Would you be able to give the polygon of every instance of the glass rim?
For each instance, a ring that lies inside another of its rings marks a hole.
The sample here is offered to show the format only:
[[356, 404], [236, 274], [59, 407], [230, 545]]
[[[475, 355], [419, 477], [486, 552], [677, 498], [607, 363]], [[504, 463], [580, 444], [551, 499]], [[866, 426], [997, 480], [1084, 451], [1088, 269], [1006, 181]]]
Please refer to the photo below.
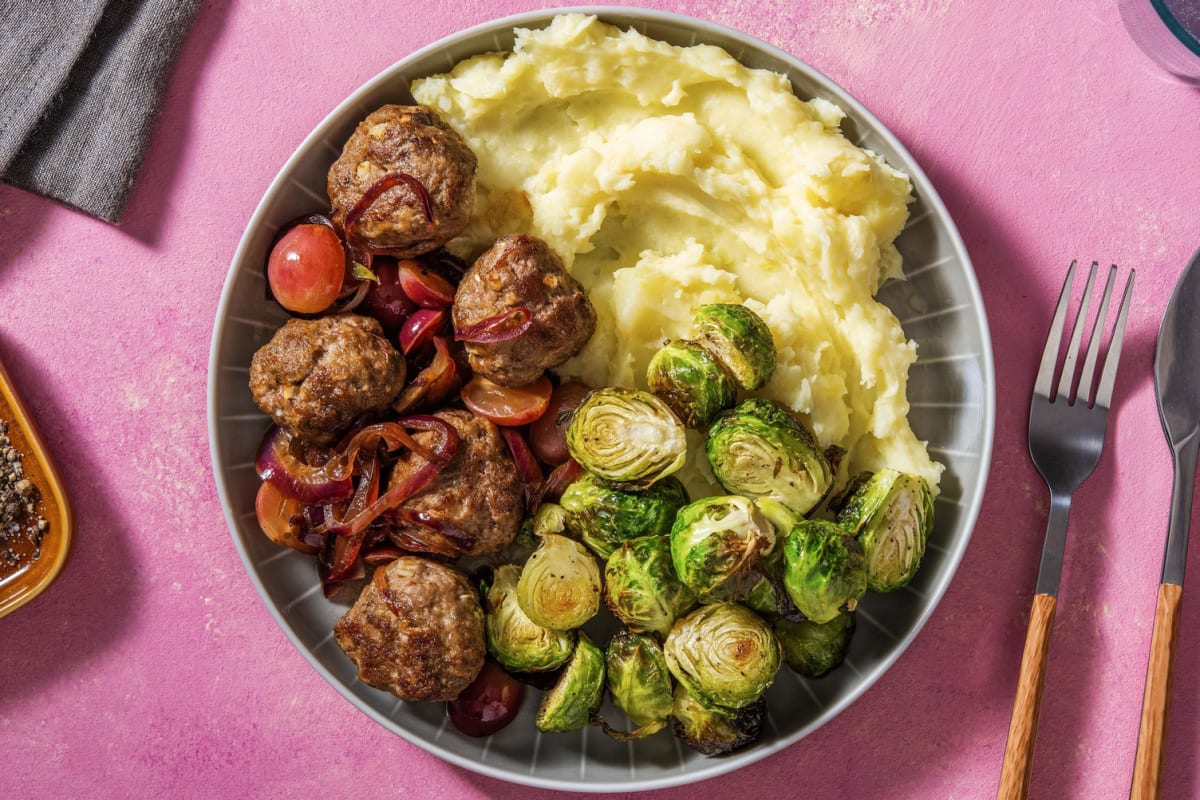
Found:
[[1187, 30], [1179, 21], [1174, 14], [1166, 5], [1164, 0], [1149, 0], [1162, 21], [1176, 38], [1195, 55], [1200, 57], [1200, 41]]

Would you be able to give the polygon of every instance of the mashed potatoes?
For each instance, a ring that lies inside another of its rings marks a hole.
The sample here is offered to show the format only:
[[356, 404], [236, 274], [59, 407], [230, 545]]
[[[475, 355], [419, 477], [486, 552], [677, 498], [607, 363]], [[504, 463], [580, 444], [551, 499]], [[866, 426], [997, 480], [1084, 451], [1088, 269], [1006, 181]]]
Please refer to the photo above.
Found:
[[[541, 31], [518, 30], [514, 53], [481, 55], [459, 64], [451, 73], [420, 80], [412, 88], [417, 101], [434, 108], [465, 137], [479, 158], [477, 205], [473, 224], [454, 246], [471, 257], [502, 233], [529, 232], [546, 240], [587, 289], [600, 321], [587, 348], [558, 371], [594, 385], [644, 386], [648, 360], [665, 339], [688, 337], [693, 311], [707, 302], [743, 302], [762, 316], [775, 334], [778, 369], [761, 393], [802, 413], [823, 445], [837, 444], [849, 451], [839, 475], [886, 466], [919, 474], [936, 487], [941, 471], [907, 425], [906, 379], [917, 352], [890, 311], [873, 298], [882, 280], [901, 277], [899, 255], [893, 243], [905, 223], [910, 193], [908, 177], [847, 140], [838, 129], [843, 113], [828, 101], [796, 99], [785, 77], [744, 67], [721, 49], [709, 46], [679, 48], [575, 14], [566, 14]], [[684, 478], [694, 493], [715, 493], [700, 447], [691, 447], [692, 467]]]

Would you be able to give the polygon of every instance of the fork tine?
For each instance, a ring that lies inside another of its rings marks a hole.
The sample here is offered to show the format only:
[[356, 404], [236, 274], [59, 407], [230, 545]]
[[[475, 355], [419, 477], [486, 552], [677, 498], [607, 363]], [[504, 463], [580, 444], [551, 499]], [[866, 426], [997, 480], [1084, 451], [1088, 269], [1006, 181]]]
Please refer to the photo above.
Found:
[[1119, 363], [1135, 274], [1134, 270], [1131, 270], [1124, 290], [1123, 297], [1114, 329], [1106, 355], [1098, 389], [1095, 404], [1107, 409], [1111, 404], [1112, 395], [1117, 369]]
[[1097, 272], [1098, 264], [1094, 261], [1091, 266], [1085, 285], [1078, 312], [1075, 318], [1070, 341], [1068, 345], [1060, 379], [1057, 397], [1065, 400], [1069, 403], [1074, 403], [1075, 397], [1072, 390], [1076, 372], [1075, 368], [1079, 352], [1084, 329], [1090, 312], [1091, 298]]
[[1065, 317], [1075, 273], [1076, 261], [1073, 260], [1067, 274], [1048, 334], [1035, 384], [1035, 393], [1049, 399], [1052, 389], [1055, 363], [1056, 365], [1064, 325]]
[[1118, 268], [1111, 264], [1100, 306], [1093, 328], [1088, 349], [1078, 385], [1079, 397], [1086, 403], [1091, 404], [1093, 395], [1093, 380], [1113, 288]]

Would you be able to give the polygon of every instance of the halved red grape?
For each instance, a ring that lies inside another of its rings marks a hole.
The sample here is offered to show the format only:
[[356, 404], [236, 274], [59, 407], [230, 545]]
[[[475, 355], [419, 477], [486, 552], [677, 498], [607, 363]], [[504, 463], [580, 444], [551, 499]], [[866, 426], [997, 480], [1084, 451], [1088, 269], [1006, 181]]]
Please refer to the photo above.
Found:
[[264, 481], [260, 486], [256, 496], [255, 509], [258, 522], [264, 534], [274, 543], [307, 553], [315, 553], [318, 549], [308, 544], [301, 538], [302, 527], [303, 503], [286, 495], [270, 482]]
[[402, 352], [406, 356], [432, 343], [434, 337], [440, 333], [446, 320], [446, 314], [445, 310], [420, 309], [413, 312], [400, 328], [398, 339]]
[[506, 726], [518, 713], [524, 692], [524, 685], [506, 673], [498, 663], [489, 658], [476, 678], [457, 698], [447, 704], [447, 713], [454, 726], [467, 735], [479, 737], [491, 735]]
[[324, 225], [306, 223], [297, 225], [285, 233], [274, 246], [268, 259], [267, 274], [271, 291], [276, 300], [287, 310], [303, 314], [318, 313], [328, 308], [337, 300], [345, 277], [346, 257], [342, 242], [334, 230]]
[[368, 292], [361, 306], [361, 312], [376, 318], [388, 333], [396, 333], [408, 318], [418, 307], [404, 292], [401, 286], [398, 266], [395, 260], [381, 257], [374, 260], [373, 269], [378, 279], [378, 283], [371, 282]]
[[416, 304], [424, 308], [439, 309], [448, 308], [454, 301], [455, 287], [443, 277], [417, 261], [403, 260], [398, 262], [399, 280], [404, 292]]
[[531, 423], [543, 415], [550, 400], [553, 387], [548, 378], [544, 375], [533, 383], [523, 387], [504, 387], [480, 375], [476, 375], [461, 389], [461, 400], [474, 413], [490, 420], [498, 425], [509, 426], [518, 426]]
[[570, 421], [571, 414], [590, 390], [585, 384], [574, 382], [564, 382], [554, 389], [544, 414], [532, 423], [529, 432], [529, 443], [535, 455], [544, 462], [551, 465], [563, 464], [569, 457], [565, 439], [565, 430]]

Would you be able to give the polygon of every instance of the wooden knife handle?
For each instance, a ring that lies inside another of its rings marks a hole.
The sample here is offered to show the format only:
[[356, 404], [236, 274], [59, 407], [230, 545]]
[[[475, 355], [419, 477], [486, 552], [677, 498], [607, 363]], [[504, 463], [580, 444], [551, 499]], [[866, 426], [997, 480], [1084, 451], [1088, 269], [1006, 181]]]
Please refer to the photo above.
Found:
[[1165, 744], [1167, 713], [1172, 681], [1174, 655], [1180, 620], [1182, 586], [1173, 584], [1160, 584], [1153, 625], [1152, 636], [1131, 791], [1131, 800], [1157, 800], [1161, 793], [1161, 777]]
[[997, 800], [1022, 800], [1027, 797], [1038, 721], [1043, 692], [1047, 660], [1056, 606], [1056, 597], [1038, 593], [1034, 597], [1021, 664], [1016, 695], [1008, 735]]

